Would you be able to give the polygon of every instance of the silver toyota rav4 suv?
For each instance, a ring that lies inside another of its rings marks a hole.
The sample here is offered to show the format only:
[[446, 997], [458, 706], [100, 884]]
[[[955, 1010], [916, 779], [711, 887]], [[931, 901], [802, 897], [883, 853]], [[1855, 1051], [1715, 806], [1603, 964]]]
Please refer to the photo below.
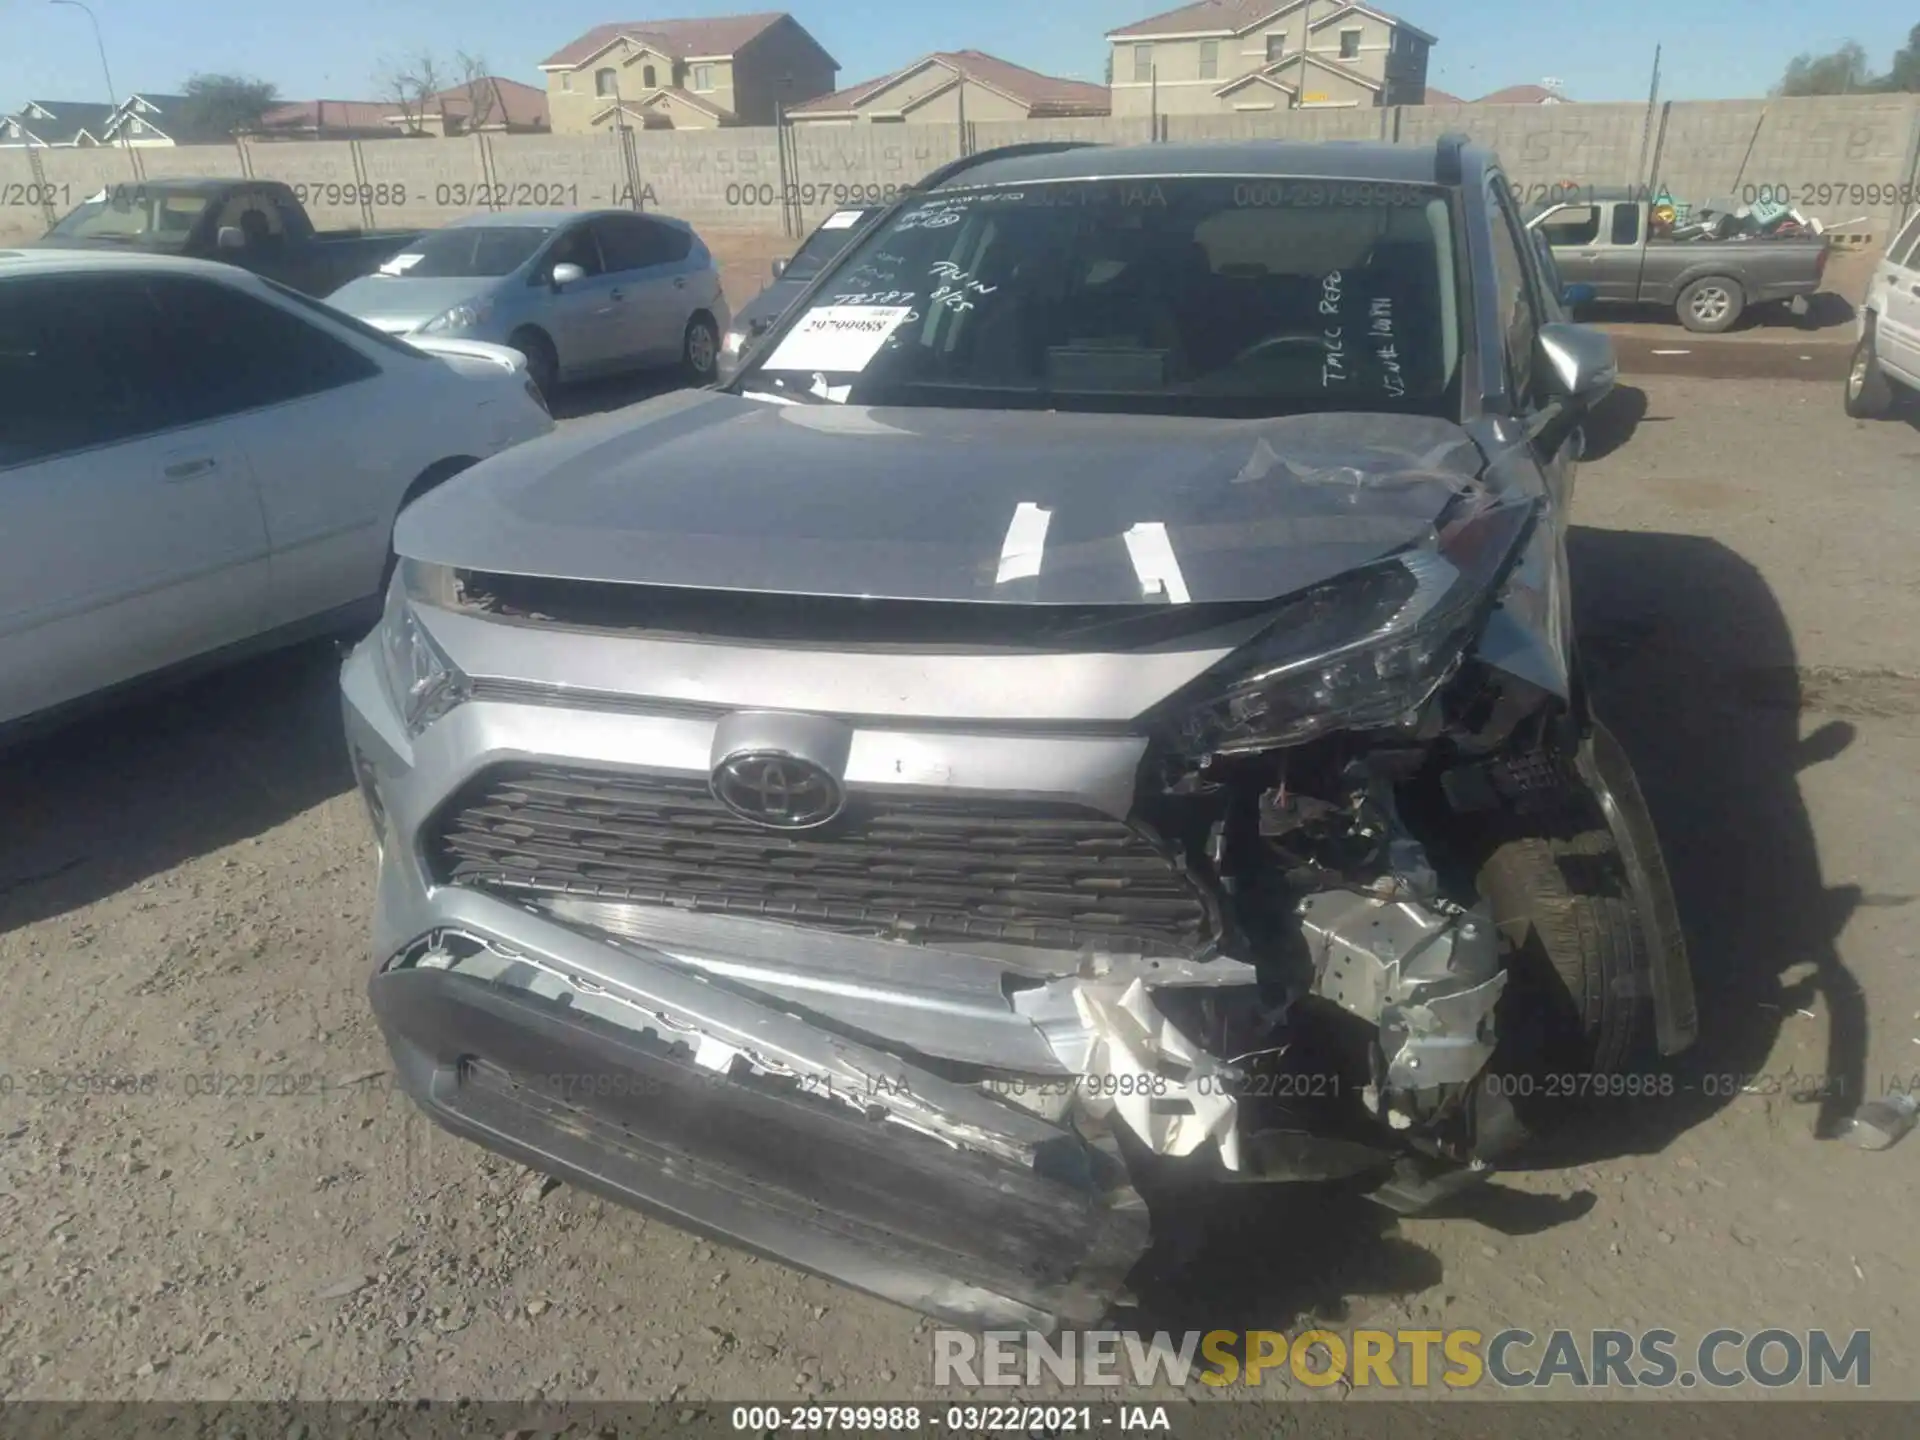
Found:
[[1276, 144], [1015, 147], [957, 162], [876, 218], [749, 350], [729, 385], [662, 397], [483, 462], [406, 512], [384, 622], [344, 667], [347, 734], [381, 851], [370, 994], [407, 1092], [442, 1125], [485, 1146], [709, 1234], [959, 1322], [1044, 1329], [1098, 1320], [1193, 1182], [1341, 1180], [1407, 1212], [1482, 1176], [1560, 1114], [1524, 1103], [1527, 1073], [1618, 1075], [1693, 1039], [1692, 984], [1662, 861], [1629, 767], [1588, 706], [1571, 633], [1564, 536], [1583, 419], [1615, 377], [1605, 337], [1566, 322], [1492, 154], [1452, 137], [1431, 148]]

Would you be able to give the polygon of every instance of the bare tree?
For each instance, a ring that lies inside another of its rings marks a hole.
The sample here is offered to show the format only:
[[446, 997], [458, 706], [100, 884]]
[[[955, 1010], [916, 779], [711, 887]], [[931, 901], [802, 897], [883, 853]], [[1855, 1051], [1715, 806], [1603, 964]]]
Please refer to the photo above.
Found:
[[484, 58], [471, 55], [464, 51], [456, 51], [454, 58], [454, 71], [465, 94], [468, 110], [464, 126], [469, 130], [479, 130], [496, 119], [504, 122], [506, 115], [497, 113], [500, 108], [497, 88], [493, 82]]
[[393, 106], [402, 119], [403, 128], [410, 134], [425, 134], [424, 118], [430, 114], [441, 113], [444, 128], [444, 104], [441, 93], [447, 88], [440, 62], [429, 51], [423, 50], [406, 59], [384, 62], [376, 74], [377, 98]]

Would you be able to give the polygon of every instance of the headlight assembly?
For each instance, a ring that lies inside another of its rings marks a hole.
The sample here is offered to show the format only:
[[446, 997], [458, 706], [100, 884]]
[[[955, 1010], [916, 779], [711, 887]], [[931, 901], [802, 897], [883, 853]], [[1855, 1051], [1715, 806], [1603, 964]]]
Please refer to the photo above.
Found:
[[404, 563], [388, 591], [380, 632], [380, 651], [388, 690], [410, 736], [416, 736], [468, 697], [468, 678], [445, 656], [420, 621], [407, 597], [411, 567]]
[[492, 302], [480, 297], [452, 306], [420, 326], [421, 334], [453, 333], [475, 329], [492, 316]]
[[1392, 726], [1416, 714], [1447, 677], [1483, 619], [1534, 508], [1525, 502], [1483, 509], [1441, 529], [1431, 542], [1350, 572], [1282, 601], [1267, 629], [1161, 708], [1164, 724], [1184, 753], [1239, 754], [1299, 743], [1333, 730]]

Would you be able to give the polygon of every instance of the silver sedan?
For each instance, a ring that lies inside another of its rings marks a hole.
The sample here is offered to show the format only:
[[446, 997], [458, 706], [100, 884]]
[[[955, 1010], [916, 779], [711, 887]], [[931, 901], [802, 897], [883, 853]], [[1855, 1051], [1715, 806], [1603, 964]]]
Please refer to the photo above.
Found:
[[549, 397], [562, 382], [627, 370], [678, 364], [695, 383], [711, 381], [729, 314], [714, 258], [691, 226], [671, 217], [620, 210], [596, 211], [524, 211], [478, 214], [426, 234], [388, 261], [377, 274], [354, 281], [328, 296], [330, 304], [393, 335], [458, 337], [504, 343], [526, 355], [530, 376]]

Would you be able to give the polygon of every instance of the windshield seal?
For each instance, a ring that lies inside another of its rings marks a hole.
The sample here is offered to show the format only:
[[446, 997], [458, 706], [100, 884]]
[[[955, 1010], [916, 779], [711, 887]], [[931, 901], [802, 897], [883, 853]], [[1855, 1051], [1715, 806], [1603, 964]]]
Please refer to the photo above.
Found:
[[[758, 342], [728, 391], [795, 403], [1073, 410], [1244, 418], [1325, 411], [1379, 411], [1461, 419], [1472, 329], [1462, 190], [1458, 186], [1224, 173], [1063, 179], [917, 190], [868, 221]], [[987, 359], [986, 341], [954, 338], [998, 304], [1002, 330], [1025, 332]], [[870, 344], [820, 348], [820, 331], [843, 321], [879, 334]]]

